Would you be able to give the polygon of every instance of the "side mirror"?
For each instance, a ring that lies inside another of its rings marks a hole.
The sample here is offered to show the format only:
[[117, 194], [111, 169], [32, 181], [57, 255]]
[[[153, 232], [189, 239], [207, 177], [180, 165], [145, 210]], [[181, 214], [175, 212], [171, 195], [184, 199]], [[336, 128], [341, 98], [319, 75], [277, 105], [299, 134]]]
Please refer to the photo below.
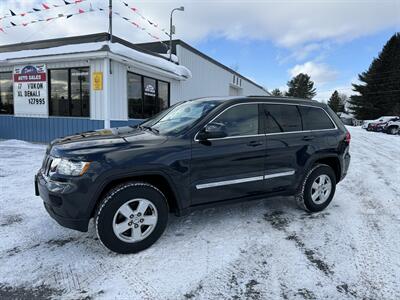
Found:
[[223, 138], [227, 136], [224, 125], [220, 123], [212, 123], [214, 122], [210, 123], [205, 127], [198, 133], [197, 137], [200, 141], [204, 141], [210, 139], [219, 138]]

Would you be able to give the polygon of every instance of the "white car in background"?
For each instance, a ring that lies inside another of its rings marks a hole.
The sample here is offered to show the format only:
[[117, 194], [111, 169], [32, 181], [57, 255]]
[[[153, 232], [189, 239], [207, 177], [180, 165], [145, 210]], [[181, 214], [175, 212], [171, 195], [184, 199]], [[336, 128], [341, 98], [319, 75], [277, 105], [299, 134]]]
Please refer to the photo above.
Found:
[[362, 126], [363, 129], [367, 129], [369, 124], [372, 123], [384, 123], [389, 121], [394, 118], [398, 118], [395, 116], [383, 116], [375, 120], [364, 120]]
[[389, 134], [396, 135], [396, 134], [400, 134], [400, 117], [399, 119], [390, 121], [386, 124], [383, 130], [385, 132]]

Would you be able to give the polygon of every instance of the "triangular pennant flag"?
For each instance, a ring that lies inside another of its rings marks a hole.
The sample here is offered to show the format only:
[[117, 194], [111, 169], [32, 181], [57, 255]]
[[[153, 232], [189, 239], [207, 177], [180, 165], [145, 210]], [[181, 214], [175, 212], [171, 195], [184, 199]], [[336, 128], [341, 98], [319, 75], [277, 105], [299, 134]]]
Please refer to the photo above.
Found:
[[48, 10], [46, 9], [50, 9], [50, 7], [44, 3], [42, 3], [42, 7], [43, 5], [44, 9]]
[[32, 9], [36, 12], [41, 11], [41, 9], [34, 8]]
[[11, 22], [9, 23], [13, 26], [17, 26], [15, 23]]
[[147, 20], [150, 25], [154, 25], [153, 24], [151, 21]]
[[104, 11], [104, 9], [100, 8], [99, 9], [100, 11]]
[[127, 7], [128, 7], [128, 4], [125, 2], [122, 3]]
[[135, 12], [137, 11], [137, 9], [133, 7], [131, 7], [131, 10]]
[[124, 20], [128, 21], [129, 19], [130, 18], [124, 17], [123, 18]]
[[69, 14], [71, 15], [67, 15], [66, 19], [67, 17], [67, 19], [73, 16], [73, 14]]
[[137, 23], [133, 22], [131, 22], [133, 25], [139, 28], [139, 25]]
[[24, 27], [28, 25], [28, 23], [22, 23], [22, 24]]
[[16, 16], [16, 14], [11, 10], [10, 9], [11, 16]]
[[0, 28], [0, 31], [4, 33], [5, 33], [5, 32], [3, 28]]
[[78, 10], [79, 14], [86, 12], [82, 9], [80, 9]]
[[20, 16], [25, 16], [27, 14], [25, 13], [21, 13]]
[[65, 0], [64, 1], [65, 5], [70, 5], [71, 3]]

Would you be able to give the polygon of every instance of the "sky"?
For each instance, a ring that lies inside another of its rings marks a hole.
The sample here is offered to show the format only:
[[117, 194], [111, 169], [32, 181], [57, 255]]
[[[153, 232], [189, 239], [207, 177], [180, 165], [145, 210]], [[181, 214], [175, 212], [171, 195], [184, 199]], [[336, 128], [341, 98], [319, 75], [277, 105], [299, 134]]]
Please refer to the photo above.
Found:
[[[174, 38], [181, 39], [270, 90], [277, 88], [285, 91], [287, 81], [300, 72], [309, 74], [317, 89], [316, 100], [327, 101], [335, 89], [348, 95], [352, 94], [351, 83], [356, 83], [358, 74], [368, 68], [373, 58], [377, 56], [388, 39], [395, 33], [400, 31], [400, 0], [306, 0], [252, 0], [248, 1], [240, 0], [161, 0], [157, 1], [147, 0], [113, 0], [114, 10], [147, 30], [140, 30], [132, 24], [115, 15], [113, 22], [113, 34], [134, 42], [156, 41], [148, 33], [161, 39], [169, 38], [161, 29], [169, 29], [169, 15], [172, 8], [184, 6], [185, 12], [174, 12], [174, 23], [177, 29]], [[0, 45], [59, 37], [80, 35], [108, 31], [108, 16], [106, 12], [101, 12], [98, 8], [107, 8], [109, 0], [85, 0], [81, 3], [64, 6], [63, 0], [0, 0], [0, 16], [9, 15], [9, 9], [18, 14], [37, 8], [44, 9], [45, 5], [52, 8], [41, 12], [0, 20], [0, 26], [6, 33], [0, 32]], [[77, 13], [80, 8], [87, 12], [91, 6], [96, 11], [74, 16], [68, 19], [64, 18], [12, 28], [4, 28], [10, 25], [9, 21], [19, 24], [36, 19], [53, 17], [59, 14]], [[152, 26], [138, 14], [158, 24], [158, 29]], [[54, 4], [62, 6], [53, 9]], [[136, 8], [135, 12], [128, 8]]]

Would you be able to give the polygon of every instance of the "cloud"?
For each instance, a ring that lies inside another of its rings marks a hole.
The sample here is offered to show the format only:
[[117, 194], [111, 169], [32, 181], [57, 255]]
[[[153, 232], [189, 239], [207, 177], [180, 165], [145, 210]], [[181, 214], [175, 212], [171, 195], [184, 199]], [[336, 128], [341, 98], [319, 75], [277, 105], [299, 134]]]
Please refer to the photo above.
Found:
[[316, 63], [312, 61], [308, 61], [307, 63], [301, 64], [296, 65], [287, 72], [293, 77], [300, 73], [304, 73], [309, 75], [314, 82], [319, 85], [322, 85], [328, 82], [335, 80], [337, 76], [337, 72], [331, 69], [327, 64], [321, 63]]
[[[302, 1], [288, 0], [284, 1], [264, 0], [253, 0], [249, 1], [227, 0], [183, 0], [179, 1], [171, 0], [150, 0], [134, 1], [126, 0], [130, 4], [134, 5], [145, 15], [163, 26], [168, 27], [170, 9], [185, 4], [185, 12], [177, 12], [173, 18], [177, 28], [177, 38], [181, 38], [190, 42], [195, 42], [211, 36], [222, 37], [234, 40], [271, 40], [278, 46], [290, 49], [298, 49], [298, 57], [303, 58], [308, 57], [308, 53], [315, 51], [319, 43], [327, 40], [344, 41], [373, 33], [386, 28], [400, 26], [399, 12], [400, 8], [400, 1], [376, 0], [361, 1], [357, 0], [339, 1]], [[20, 35], [12, 32], [32, 32], [38, 38], [83, 34], [105, 31], [107, 27], [107, 14], [93, 13], [85, 17], [81, 16], [74, 17], [69, 20], [57, 21], [50, 26], [43, 25], [33, 25], [29, 28], [9, 30], [9, 34], [0, 37], [0, 43], [9, 42], [20, 42]], [[114, 25], [116, 34], [136, 42], [149, 40], [148, 36], [116, 16]], [[1, 2], [1, 12], [11, 8], [21, 12], [29, 8], [33, 5], [40, 6], [40, 1], [21, 1], [7, 0]], [[145, 22], [122, 5], [121, 1], [115, 1], [115, 10], [128, 15], [145, 26]], [[92, 1], [94, 6], [101, 5], [106, 6], [106, 1]], [[156, 32], [161, 36], [161, 32]]]

